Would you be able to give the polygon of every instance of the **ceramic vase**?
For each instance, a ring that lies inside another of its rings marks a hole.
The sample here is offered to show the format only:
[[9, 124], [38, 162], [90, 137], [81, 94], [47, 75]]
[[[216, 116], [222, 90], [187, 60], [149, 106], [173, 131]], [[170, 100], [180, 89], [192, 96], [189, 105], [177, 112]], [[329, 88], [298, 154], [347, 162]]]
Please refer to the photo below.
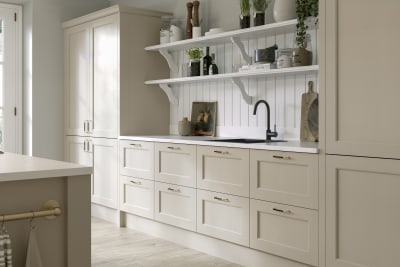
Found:
[[178, 123], [178, 131], [179, 135], [183, 136], [187, 136], [191, 134], [191, 124], [187, 117], [185, 117], [180, 121]]
[[240, 18], [240, 28], [242, 29], [249, 28], [250, 26], [250, 15], [242, 16], [242, 15], [238, 18]]
[[273, 14], [275, 22], [279, 22], [294, 19], [297, 17], [296, 14], [296, 0], [275, 0], [275, 2], [273, 10]]
[[189, 64], [190, 68], [190, 76], [200, 76], [200, 61], [198, 60], [191, 60]]
[[265, 12], [261, 11], [256, 11], [254, 14], [254, 26], [260, 26], [265, 24]]

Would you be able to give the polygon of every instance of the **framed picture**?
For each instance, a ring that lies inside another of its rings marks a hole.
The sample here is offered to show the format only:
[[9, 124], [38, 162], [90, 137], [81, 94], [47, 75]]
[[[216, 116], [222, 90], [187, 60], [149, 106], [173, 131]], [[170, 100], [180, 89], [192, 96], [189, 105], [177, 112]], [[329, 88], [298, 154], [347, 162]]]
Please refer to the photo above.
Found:
[[216, 120], [216, 114], [217, 102], [192, 102], [192, 107], [191, 118], [193, 133], [191, 134], [196, 135], [215, 136]]

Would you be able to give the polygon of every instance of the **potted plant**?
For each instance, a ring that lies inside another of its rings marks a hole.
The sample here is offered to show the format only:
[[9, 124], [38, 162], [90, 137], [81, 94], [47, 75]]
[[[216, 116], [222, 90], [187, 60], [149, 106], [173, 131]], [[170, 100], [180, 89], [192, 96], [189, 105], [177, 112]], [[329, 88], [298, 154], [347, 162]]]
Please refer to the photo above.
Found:
[[200, 76], [200, 61], [202, 57], [203, 53], [202, 49], [200, 48], [191, 48], [186, 51], [186, 54], [189, 56], [190, 60], [189, 64], [190, 70], [190, 76]]
[[250, 27], [250, 0], [240, 0], [240, 27], [241, 29]]
[[318, 0], [296, 0], [296, 12], [297, 16], [296, 35], [296, 46], [293, 51], [293, 57], [292, 61], [294, 66], [303, 66], [312, 64], [312, 52], [307, 49], [307, 44], [307, 40], [309, 36], [307, 33], [308, 26], [306, 20], [310, 17], [315, 17], [315, 22], [317, 25], [318, 19]]
[[269, 4], [271, 0], [252, 0], [252, 3], [255, 10], [254, 17], [254, 26], [258, 26], [266, 24], [265, 23], [265, 11]]

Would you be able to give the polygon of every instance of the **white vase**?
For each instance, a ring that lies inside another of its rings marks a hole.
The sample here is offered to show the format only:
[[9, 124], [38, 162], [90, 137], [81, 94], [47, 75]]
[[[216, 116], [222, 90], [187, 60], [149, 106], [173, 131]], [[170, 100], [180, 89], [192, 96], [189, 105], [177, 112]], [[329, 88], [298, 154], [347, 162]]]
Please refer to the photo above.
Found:
[[273, 12], [275, 22], [279, 22], [294, 19], [297, 17], [296, 14], [296, 0], [275, 0], [275, 2]]

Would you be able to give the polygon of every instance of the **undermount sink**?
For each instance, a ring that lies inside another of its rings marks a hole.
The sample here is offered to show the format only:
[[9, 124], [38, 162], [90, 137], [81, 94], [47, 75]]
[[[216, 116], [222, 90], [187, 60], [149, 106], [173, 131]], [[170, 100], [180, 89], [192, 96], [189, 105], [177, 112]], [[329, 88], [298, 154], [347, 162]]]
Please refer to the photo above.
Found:
[[284, 142], [288, 142], [284, 140], [271, 140], [267, 141], [264, 139], [254, 139], [240, 138], [236, 138], [234, 139], [226, 139], [210, 140], [207, 141], [223, 142], [238, 143], [250, 144], [253, 143], [267, 143]]

